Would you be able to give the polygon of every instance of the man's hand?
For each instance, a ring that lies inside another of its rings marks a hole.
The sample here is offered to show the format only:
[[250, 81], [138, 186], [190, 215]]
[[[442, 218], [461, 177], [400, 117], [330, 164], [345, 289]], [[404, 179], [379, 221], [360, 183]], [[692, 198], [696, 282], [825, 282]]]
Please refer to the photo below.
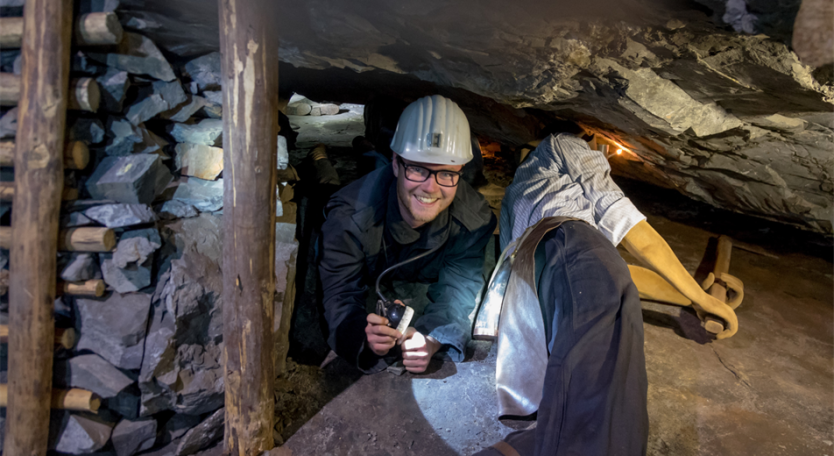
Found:
[[400, 332], [393, 328], [387, 327], [388, 320], [384, 317], [378, 315], [374, 313], [370, 313], [367, 317], [367, 325], [365, 330], [369, 348], [379, 356], [383, 356], [387, 354], [389, 350], [395, 346], [397, 342], [402, 336]]
[[425, 336], [418, 332], [413, 327], [409, 327], [406, 332], [405, 339], [402, 346], [403, 352], [403, 364], [409, 372], [416, 373], [421, 373], [425, 371], [433, 355], [441, 348], [441, 344], [433, 338]]

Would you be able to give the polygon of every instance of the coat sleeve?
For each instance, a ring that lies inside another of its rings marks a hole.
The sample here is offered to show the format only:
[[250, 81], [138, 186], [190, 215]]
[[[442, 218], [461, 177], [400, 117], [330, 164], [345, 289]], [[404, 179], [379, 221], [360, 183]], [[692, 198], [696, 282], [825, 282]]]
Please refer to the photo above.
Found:
[[497, 223], [494, 215], [490, 212], [490, 221], [475, 231], [456, 236], [456, 245], [452, 246], [444, 259], [443, 265], [440, 271], [438, 281], [430, 285], [428, 291], [429, 304], [425, 308], [423, 316], [415, 323], [415, 328], [424, 335], [429, 335], [441, 343], [453, 361], [460, 362], [464, 359], [465, 347], [471, 336], [471, 324], [469, 316], [475, 307], [485, 282], [483, 269], [486, 247]]
[[321, 257], [319, 263], [319, 271], [322, 285], [324, 314], [329, 329], [328, 344], [338, 355], [351, 362], [365, 372], [373, 372], [383, 369], [387, 364], [379, 357], [371, 353], [364, 353], [366, 336], [364, 331], [367, 315], [365, 305], [368, 288], [364, 279], [366, 274], [362, 244], [354, 230], [355, 226], [348, 211], [332, 210], [322, 227]]

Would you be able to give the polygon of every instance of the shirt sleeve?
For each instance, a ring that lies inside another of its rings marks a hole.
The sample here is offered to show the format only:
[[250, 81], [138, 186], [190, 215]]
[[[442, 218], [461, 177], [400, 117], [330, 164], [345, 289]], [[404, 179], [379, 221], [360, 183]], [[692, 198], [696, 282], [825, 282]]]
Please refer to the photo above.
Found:
[[366, 335], [364, 331], [367, 315], [365, 304], [368, 288], [364, 280], [365, 273], [364, 254], [361, 242], [351, 229], [353, 224], [350, 214], [345, 211], [332, 210], [322, 226], [321, 258], [318, 264], [322, 287], [324, 314], [329, 329], [328, 344], [340, 356], [353, 363], [366, 373], [374, 372], [384, 369], [387, 364], [382, 358], [365, 349]]
[[631, 228], [646, 218], [633, 204], [611, 178], [611, 168], [605, 156], [601, 151], [591, 150], [585, 142], [578, 138], [563, 135], [558, 138], [562, 145], [561, 149], [566, 169], [571, 178], [581, 186], [586, 197], [591, 203], [593, 210], [594, 220], [599, 229], [616, 247]]
[[465, 347], [471, 337], [471, 323], [468, 317], [474, 309], [485, 282], [483, 271], [486, 246], [497, 224], [494, 214], [490, 214], [490, 221], [477, 230], [458, 237], [457, 244], [447, 254], [437, 282], [430, 285], [428, 291], [429, 304], [425, 308], [423, 316], [416, 322], [415, 327], [421, 333], [432, 337], [442, 344], [448, 355], [456, 362], [464, 361]]

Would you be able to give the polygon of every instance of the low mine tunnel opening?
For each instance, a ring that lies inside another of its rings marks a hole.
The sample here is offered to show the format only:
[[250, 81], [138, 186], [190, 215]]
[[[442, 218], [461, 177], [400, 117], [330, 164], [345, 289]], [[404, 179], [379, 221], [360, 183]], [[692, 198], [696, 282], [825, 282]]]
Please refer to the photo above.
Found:
[[[320, 435], [324, 428], [349, 441], [352, 448], [362, 447], [365, 452], [380, 450], [419, 454], [470, 454], [486, 446], [485, 441], [502, 439], [510, 432], [535, 427], [535, 420], [508, 418], [497, 422], [492, 379], [483, 381], [489, 369], [494, 369], [496, 346], [490, 342], [470, 341], [464, 363], [454, 363], [448, 359], [434, 359], [425, 373], [396, 375], [384, 372], [365, 377], [348, 362], [330, 352], [321, 315], [314, 247], [304, 259], [299, 255], [298, 293], [290, 337], [287, 370], [276, 382], [276, 440], [297, 451], [308, 451], [312, 448], [348, 448]], [[715, 265], [716, 233], [732, 236], [736, 244], [736, 255], [754, 263], [777, 261], [777, 257], [805, 255], [827, 265], [830, 249], [827, 238], [782, 224], [721, 210], [686, 197], [677, 192], [614, 173], [614, 180], [635, 204], [664, 235], [698, 282], [704, 280]], [[682, 344], [706, 349], [716, 342], [702, 328], [700, 319], [690, 307], [677, 307], [648, 299], [643, 301], [643, 321], [661, 344]], [[474, 186], [498, 210], [505, 187], [512, 181], [521, 142], [503, 144], [473, 129], [483, 154], [483, 179]], [[615, 161], [624, 159], [611, 148], [619, 146], [616, 133], [587, 127], [589, 119], [580, 115], [573, 120], [530, 109], [523, 114], [532, 119], [529, 136], [564, 132], [589, 138], [601, 132], [604, 139], [593, 145], [608, 144], [611, 167], [617, 169]], [[344, 147], [345, 138], [339, 138], [325, 150], [344, 187], [374, 169], [373, 161], [361, 158], [364, 148]], [[290, 152], [290, 164], [299, 170], [300, 179], [294, 195], [299, 208], [306, 207], [308, 197], [319, 191], [312, 159], [314, 144], [328, 144], [327, 133]], [[399, 297], [425, 297], [425, 287], [396, 283], [392, 291]], [[497, 236], [487, 245], [484, 275], [487, 280], [495, 264]], [[681, 410], [667, 405], [649, 410], [652, 421]], [[727, 367], [721, 362], [699, 374], [709, 378], [725, 375]], [[299, 242], [305, 246], [305, 212], [299, 209]], [[376, 424], [346, 424], [357, 412]], [[306, 134], [296, 115], [288, 119], [300, 137]], [[619, 251], [628, 264], [641, 263], [620, 246]], [[365, 135], [365, 117], [355, 117], [356, 129]], [[322, 117], [318, 131], [327, 131], [328, 120]], [[333, 123], [335, 132], [345, 132], [343, 124]], [[393, 103], [401, 107], [413, 100], [407, 98]], [[785, 293], [774, 288], [763, 292], [769, 294]], [[650, 375], [666, 378], [650, 368]], [[370, 97], [371, 110], [377, 97]], [[309, 178], [314, 185], [301, 185]], [[748, 294], [748, 302], [757, 300]]]
[[[496, 212], [515, 173], [521, 145], [556, 132], [590, 139], [589, 148], [607, 154], [614, 181], [663, 237], [699, 285], [715, 267], [718, 234], [733, 238], [731, 273], [744, 281], [745, 299], [737, 311], [741, 330], [730, 339], [713, 340], [692, 308], [641, 300], [648, 378], [649, 454], [825, 454], [831, 448], [832, 392], [831, 181], [831, 63], [807, 68], [785, 45], [785, 31], [747, 36], [734, 28], [768, 5], [758, 4], [717, 28], [724, 6], [674, 1], [628, 24], [646, 5], [631, 3], [604, 12], [618, 22], [572, 19], [551, 23], [521, 17], [552, 11], [525, 7], [503, 19], [525, 33], [472, 41], [472, 30], [457, 36], [409, 28], [424, 19], [409, 13], [401, 31], [363, 4], [351, 10], [289, 6], [279, 22], [287, 37], [278, 55], [280, 126], [276, 225], [275, 366], [273, 437], [278, 454], [472, 454], [537, 423], [530, 419], [497, 419], [495, 342], [469, 341], [461, 363], [438, 356], [423, 373], [364, 375], [345, 359], [332, 356], [321, 316], [315, 231], [321, 225], [323, 190], [314, 158], [325, 156], [344, 188], [390, 159], [389, 141], [401, 109], [421, 97], [438, 94], [456, 102], [465, 113], [484, 162], [472, 185]], [[59, 393], [51, 418], [49, 450], [57, 454], [215, 455], [223, 452], [225, 390], [222, 353], [223, 186], [231, 171], [223, 168], [222, 122], [232, 108], [224, 107], [216, 30], [206, 26], [183, 38], [171, 24], [185, 16], [181, 3], [128, 0], [117, 11], [128, 38], [120, 49], [73, 47], [71, 78], [97, 81], [102, 92], [99, 111], [75, 107], [67, 115], [67, 136], [86, 145], [89, 163], [67, 162], [60, 230], [107, 230], [95, 252], [59, 252], [54, 387]], [[4, 147], [15, 137], [16, 108], [0, 103], [0, 138]], [[387, 285], [392, 297], [426, 298], [426, 288], [399, 281]], [[0, 71], [20, 73], [21, 51], [2, 48]], [[484, 279], [488, 279], [500, 249], [494, 236], [485, 248]], [[141, 176], [105, 181], [103, 173], [143, 165]], [[0, 200], [0, 234], [13, 223], [10, 202]], [[465, 4], [448, 7], [443, 14], [479, 14], [490, 10]], [[0, 384], [8, 381], [8, 347], [0, 342]], [[139, 45], [144, 60], [140, 68], [127, 66], [122, 58]], [[15, 180], [9, 160], [3, 159], [0, 180], [7, 188]], [[9, 268], [7, 245], [0, 245], [0, 286]], [[216, 26], [217, 10], [194, 7], [194, 12]], [[0, 324], [8, 324], [8, 296], [0, 297]], [[0, 5], [0, 17], [18, 17], [23, 10]], [[81, 9], [114, 7], [112, 2], [82, 2]], [[619, 253], [629, 265], [640, 261], [620, 245]], [[77, 98], [92, 86], [72, 84]], [[343, 53], [334, 43], [356, 45]], [[419, 313], [425, 302], [408, 301]], [[347, 29], [334, 16], [350, 18]], [[776, 28], [770, 17], [759, 24]], [[595, 14], [595, 2], [582, 5]]]

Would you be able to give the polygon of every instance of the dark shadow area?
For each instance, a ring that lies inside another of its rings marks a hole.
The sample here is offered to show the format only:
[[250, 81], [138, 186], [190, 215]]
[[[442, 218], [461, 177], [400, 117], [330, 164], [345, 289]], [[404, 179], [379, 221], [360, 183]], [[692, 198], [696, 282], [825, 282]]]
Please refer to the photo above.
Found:
[[[691, 340], [700, 345], [706, 344], [711, 342], [715, 339], [707, 333], [702, 327], [701, 322], [693, 308], [687, 307], [680, 308], [680, 313], [676, 316], [672, 314], [674, 307], [663, 304], [642, 301], [643, 305], [642, 313], [644, 323], [658, 327], [672, 329], [675, 334], [683, 338]], [[656, 310], [659, 307], [663, 307], [670, 308], [670, 311]]]
[[[721, 209], [691, 199], [673, 190], [663, 188], [618, 176], [613, 176], [616, 182], [642, 213], [661, 216], [672, 221], [711, 232], [724, 234], [734, 239], [734, 249], [765, 250], [778, 254], [800, 253], [830, 262], [834, 261], [834, 237], [806, 231], [784, 224]], [[710, 247], [706, 252], [714, 252], [714, 247]]]

